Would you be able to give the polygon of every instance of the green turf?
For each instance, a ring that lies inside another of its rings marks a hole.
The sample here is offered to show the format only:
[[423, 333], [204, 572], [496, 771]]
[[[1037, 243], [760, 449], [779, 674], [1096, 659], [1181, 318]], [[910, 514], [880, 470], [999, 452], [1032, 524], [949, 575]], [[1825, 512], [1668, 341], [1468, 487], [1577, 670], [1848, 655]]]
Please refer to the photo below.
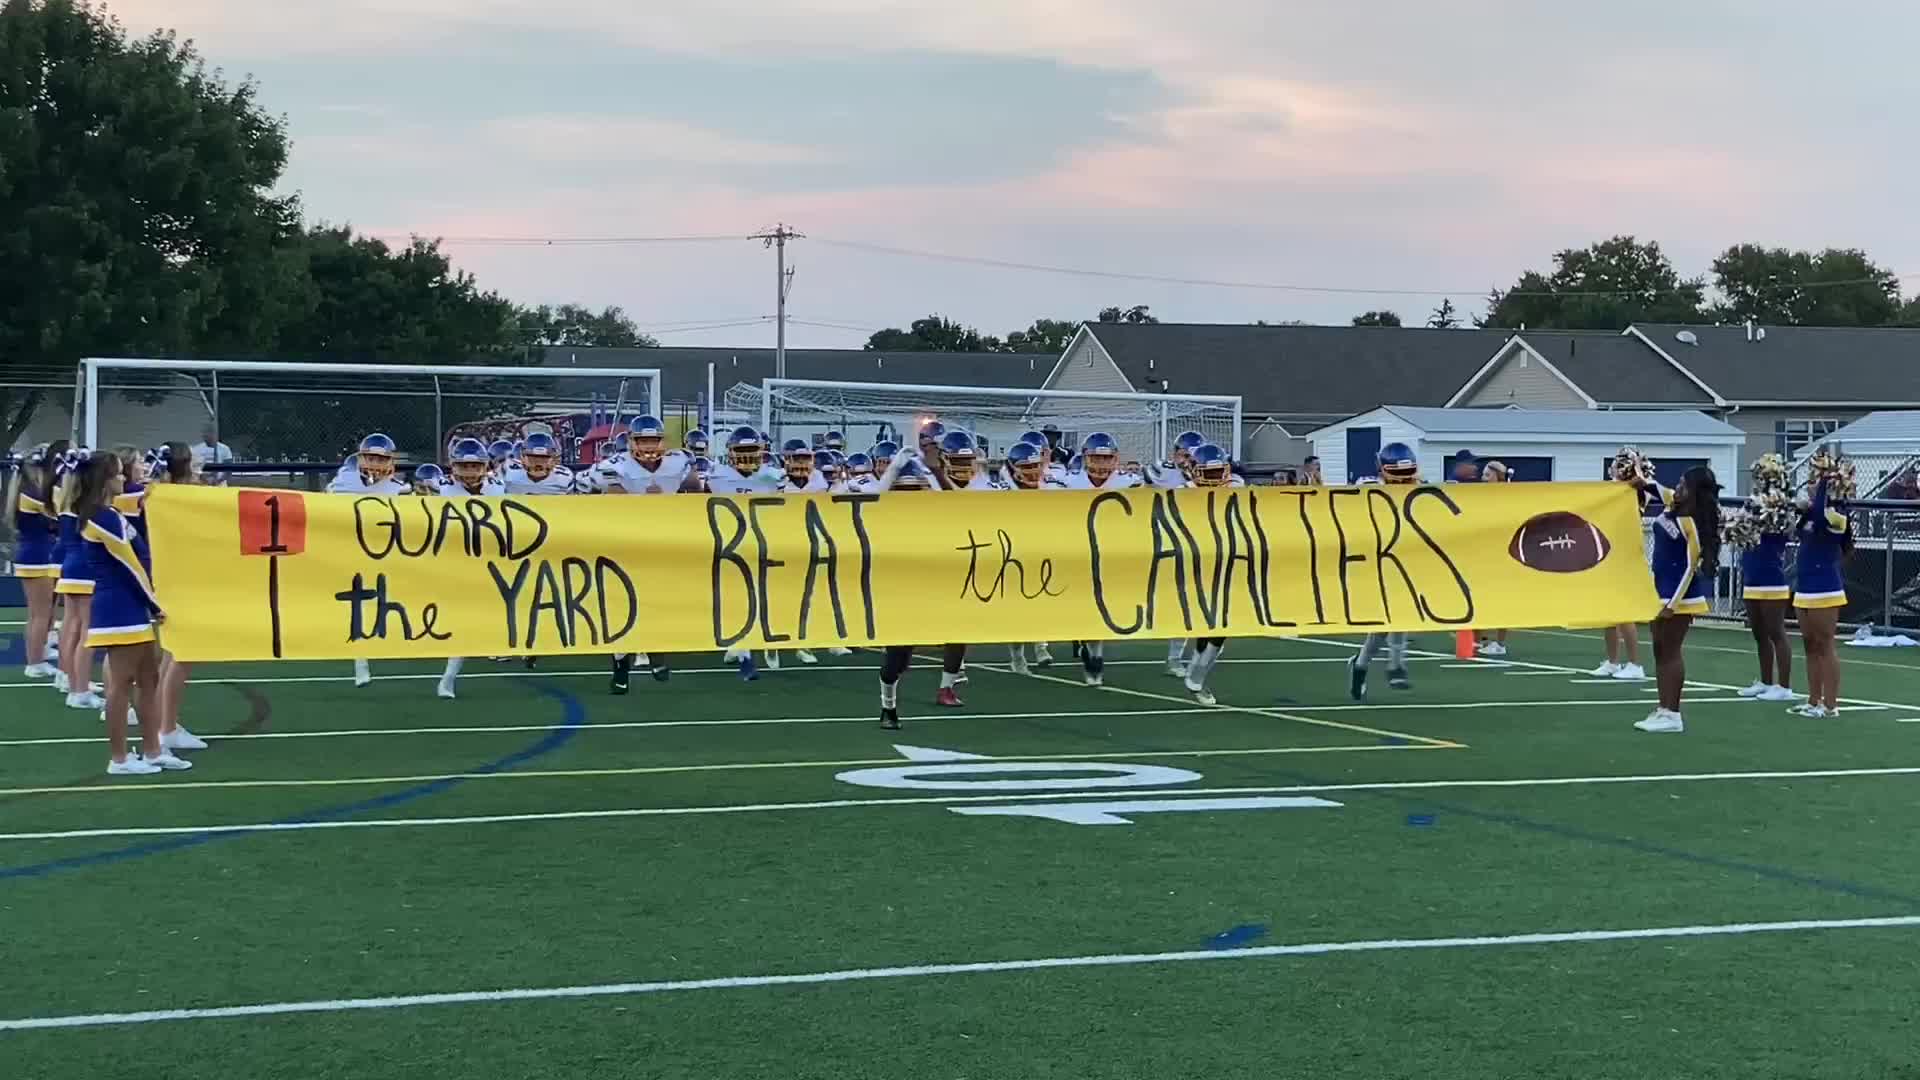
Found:
[[[1919, 766], [1920, 657], [1847, 651], [1843, 695], [1861, 703], [1834, 722], [1805, 721], [1704, 684], [1690, 688], [1685, 736], [1646, 736], [1630, 727], [1650, 706], [1649, 686], [1575, 681], [1598, 649], [1581, 635], [1519, 633], [1510, 668], [1419, 658], [1408, 694], [1377, 684], [1366, 708], [1346, 700], [1339, 642], [1234, 642], [1213, 682], [1223, 708], [1202, 711], [1159, 669], [1157, 644], [1111, 648], [1107, 690], [1085, 689], [1067, 664], [1038, 679], [996, 670], [1001, 650], [977, 649], [964, 711], [936, 711], [932, 662], [908, 676], [902, 733], [874, 725], [874, 655], [739, 682], [712, 657], [685, 657], [673, 682], [609, 698], [598, 662], [548, 660], [537, 673], [476, 659], [456, 704], [432, 697], [434, 664], [376, 664], [381, 681], [356, 691], [343, 664], [209, 665], [196, 671], [187, 723], [215, 740], [190, 774], [107, 780], [97, 717], [63, 709], [50, 689], [0, 684], [0, 872], [47, 865], [45, 873], [0, 877], [0, 1018], [1205, 949], [1226, 931], [1252, 946], [1920, 915], [1912, 774], [1322, 791], [1340, 807], [1141, 814], [1125, 827], [952, 813], [1008, 799], [849, 785], [837, 772], [903, 761], [895, 743], [1004, 758], [1168, 766], [1203, 774], [1188, 790]], [[1920, 993], [1920, 926], [1084, 967], [0, 1033], [0, 1076], [973, 1077], [1918, 1077], [1913, 1001]], [[743, 813], [582, 818], [179, 837], [13, 838], [24, 832], [239, 825], [316, 817], [382, 820], [734, 805]], [[1744, 635], [1701, 628], [1689, 650], [1693, 679], [1732, 688], [1753, 679]], [[423, 797], [343, 810], [429, 784]]]

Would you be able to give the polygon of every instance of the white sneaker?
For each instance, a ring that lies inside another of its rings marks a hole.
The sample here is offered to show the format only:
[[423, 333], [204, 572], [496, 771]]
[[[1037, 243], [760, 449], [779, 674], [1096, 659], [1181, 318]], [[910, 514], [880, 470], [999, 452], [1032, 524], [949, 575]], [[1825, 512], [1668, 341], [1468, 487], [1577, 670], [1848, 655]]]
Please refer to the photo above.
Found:
[[1015, 655], [1010, 660], [1010, 672], [1017, 675], [1028, 675], [1031, 671], [1028, 660], [1023, 655]]
[[24, 676], [29, 679], [42, 679], [51, 678], [61, 674], [56, 666], [45, 662], [27, 665], [23, 670]]
[[1505, 657], [1508, 653], [1508, 647], [1499, 641], [1491, 641], [1487, 643], [1484, 655], [1491, 657]]
[[853, 655], [852, 650], [843, 646], [833, 646], [828, 651], [829, 655], [835, 657], [844, 657]]
[[1589, 672], [1588, 674], [1595, 677], [1615, 677], [1620, 670], [1620, 666], [1608, 660]]
[[150, 775], [162, 771], [160, 766], [148, 762], [136, 755], [129, 755], [125, 761], [116, 763], [111, 761], [107, 768], [108, 775], [120, 776], [125, 775]]
[[765, 652], [766, 666], [769, 670], [774, 670], [776, 671], [780, 669], [780, 652], [777, 650], [769, 650]]
[[1737, 691], [1737, 695], [1744, 698], [1759, 698], [1771, 689], [1771, 685], [1756, 681], [1747, 687]]
[[1041, 667], [1050, 666], [1053, 662], [1049, 643], [1039, 643], [1034, 646], [1034, 663]]
[[86, 693], [67, 693], [65, 701], [66, 706], [70, 708], [93, 710], [103, 709], [105, 703], [103, 698], [97, 694], [90, 692]]
[[795, 654], [798, 660], [804, 665], [814, 665], [819, 662], [817, 656], [812, 652], [808, 650], [796, 650]]
[[1837, 710], [1830, 711], [1820, 705], [1808, 703], [1792, 707], [1786, 711], [1790, 714], [1806, 718], [1823, 719], [1837, 715]]
[[365, 660], [355, 659], [354, 664], [354, 686], [359, 687], [364, 687], [370, 684], [371, 678], [370, 664]]
[[1639, 664], [1629, 663], [1618, 667], [1611, 677], [1623, 681], [1644, 681], [1647, 677], [1643, 668]]
[[1166, 674], [1171, 677], [1180, 678], [1184, 679], [1188, 673], [1188, 664], [1183, 661], [1169, 661], [1166, 666]]
[[1654, 713], [1633, 725], [1640, 731], [1652, 733], [1684, 733], [1684, 723], [1680, 713], [1664, 709], [1656, 709]]
[[64, 671], [56, 671], [53, 676], [53, 687], [58, 693], [70, 694], [72, 689], [69, 677]]
[[440, 699], [452, 700], [456, 698], [455, 680], [444, 676], [438, 682], [436, 693]]
[[192, 762], [176, 756], [163, 746], [162, 754], [144, 759], [146, 763], [160, 770], [173, 771], [184, 771], [193, 768]]
[[206, 749], [207, 743], [182, 726], [177, 725], [172, 731], [163, 733], [161, 737], [162, 747], [170, 751], [192, 751]]
[[650, 656], [643, 652], [635, 654], [635, 665], [638, 667], [651, 668], [651, 663]]
[[1198, 704], [1209, 706], [1217, 704], [1215, 696], [1203, 685], [1197, 685], [1189, 680], [1183, 680], [1185, 687], [1194, 697]]
[[1758, 700], [1770, 702], [1781, 702], [1798, 700], [1798, 695], [1788, 688], [1781, 686], [1768, 686], [1756, 696]]

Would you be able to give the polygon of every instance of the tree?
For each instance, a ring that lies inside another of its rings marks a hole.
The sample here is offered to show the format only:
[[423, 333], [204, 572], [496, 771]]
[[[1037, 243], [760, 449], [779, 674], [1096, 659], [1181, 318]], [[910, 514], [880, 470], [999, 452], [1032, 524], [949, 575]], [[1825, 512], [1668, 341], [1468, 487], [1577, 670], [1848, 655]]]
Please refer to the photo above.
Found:
[[1509, 290], [1494, 289], [1488, 299], [1488, 313], [1475, 323], [1482, 326], [1620, 330], [1635, 322], [1702, 322], [1705, 281], [1701, 278], [1681, 279], [1656, 242], [1640, 243], [1631, 236], [1618, 236], [1582, 249], [1566, 249], [1553, 255], [1554, 269], [1550, 275], [1527, 270]]
[[1395, 312], [1388, 310], [1371, 310], [1352, 317], [1351, 324], [1357, 327], [1365, 326], [1380, 327], [1402, 327], [1401, 317]]
[[1920, 327], [1920, 294], [1916, 294], [1916, 296], [1904, 305], [1894, 320], [1895, 325], [1906, 327]]
[[658, 347], [657, 340], [641, 332], [619, 306], [608, 306], [597, 313], [580, 304], [562, 304], [557, 307], [543, 306], [516, 309], [514, 318], [518, 340], [525, 345], [565, 347]]
[[1713, 279], [1724, 300], [1713, 308], [1714, 317], [1727, 322], [1751, 321], [1781, 325], [1837, 326], [1879, 326], [1897, 319], [1902, 304], [1898, 277], [1892, 271], [1873, 263], [1864, 252], [1853, 248], [1808, 252], [1743, 244], [1729, 248], [1712, 262]]
[[976, 329], [963, 326], [936, 313], [911, 323], [909, 329], [888, 328], [877, 331], [870, 336], [865, 348], [871, 351], [924, 351], [991, 352], [1003, 351], [1004, 345], [998, 338], [981, 335]]
[[1097, 316], [1097, 321], [1104, 323], [1156, 324], [1161, 320], [1150, 314], [1148, 305], [1136, 305], [1129, 308], [1109, 307], [1102, 309]]
[[[169, 351], [190, 343], [208, 323], [246, 300], [250, 280], [297, 223], [297, 200], [272, 193], [287, 161], [284, 123], [259, 109], [251, 82], [230, 87], [208, 71], [191, 46], [162, 31], [134, 41], [107, 13], [82, 0], [0, 0], [0, 353], [11, 370], [69, 371], [80, 356]], [[38, 395], [0, 390], [0, 413], [9, 445], [31, 418]]]
[[1005, 351], [1019, 353], [1043, 353], [1057, 355], [1064, 352], [1077, 332], [1080, 324], [1070, 320], [1037, 319], [1024, 331], [1012, 331], [1005, 337]]
[[1459, 328], [1461, 324], [1454, 306], [1449, 298], [1443, 298], [1442, 302], [1430, 315], [1426, 325], [1430, 328], [1437, 329], [1454, 329]]

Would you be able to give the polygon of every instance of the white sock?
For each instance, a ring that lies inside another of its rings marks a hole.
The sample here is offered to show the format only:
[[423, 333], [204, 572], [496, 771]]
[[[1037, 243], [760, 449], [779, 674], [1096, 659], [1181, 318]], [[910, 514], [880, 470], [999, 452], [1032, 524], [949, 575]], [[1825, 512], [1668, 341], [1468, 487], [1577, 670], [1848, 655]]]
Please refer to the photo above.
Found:
[[1222, 650], [1221, 646], [1209, 645], [1196, 651], [1188, 672], [1188, 680], [1197, 685], [1204, 686], [1220, 656]]
[[952, 673], [943, 671], [941, 675], [941, 689], [951, 689], [957, 683], [957, 673]]
[[1174, 664], [1179, 662], [1183, 659], [1187, 645], [1187, 639], [1174, 639], [1169, 641], [1168, 646], [1167, 659], [1169, 664]]
[[463, 665], [464, 658], [454, 657], [448, 658], [442, 678], [444, 682], [451, 682], [456, 679]]
[[899, 683], [881, 682], [880, 689], [881, 708], [886, 709], [897, 709]]

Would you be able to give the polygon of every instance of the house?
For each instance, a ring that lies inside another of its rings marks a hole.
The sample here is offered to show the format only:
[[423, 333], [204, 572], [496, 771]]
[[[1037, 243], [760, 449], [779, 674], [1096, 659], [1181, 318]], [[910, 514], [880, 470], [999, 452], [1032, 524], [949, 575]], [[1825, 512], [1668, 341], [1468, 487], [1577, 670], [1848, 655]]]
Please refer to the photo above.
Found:
[[1350, 482], [1374, 474], [1376, 453], [1384, 443], [1405, 442], [1417, 452], [1424, 478], [1436, 482], [1449, 478], [1450, 461], [1459, 450], [1470, 449], [1480, 461], [1500, 460], [1518, 481], [1594, 481], [1606, 479], [1612, 459], [1621, 445], [1635, 445], [1653, 460], [1662, 483], [1673, 484], [1688, 467], [1710, 465], [1720, 477], [1730, 476], [1738, 469], [1738, 455], [1746, 437], [1739, 429], [1694, 410], [1603, 410], [1584, 407], [1472, 409], [1391, 405], [1375, 408], [1308, 433], [1329, 480]]
[[1906, 499], [1920, 498], [1920, 410], [1884, 410], [1869, 413], [1860, 419], [1839, 428], [1819, 444], [1809, 444], [1790, 460], [1798, 470], [1819, 445], [1831, 445], [1843, 451], [1854, 462], [1859, 493], [1867, 497]]

